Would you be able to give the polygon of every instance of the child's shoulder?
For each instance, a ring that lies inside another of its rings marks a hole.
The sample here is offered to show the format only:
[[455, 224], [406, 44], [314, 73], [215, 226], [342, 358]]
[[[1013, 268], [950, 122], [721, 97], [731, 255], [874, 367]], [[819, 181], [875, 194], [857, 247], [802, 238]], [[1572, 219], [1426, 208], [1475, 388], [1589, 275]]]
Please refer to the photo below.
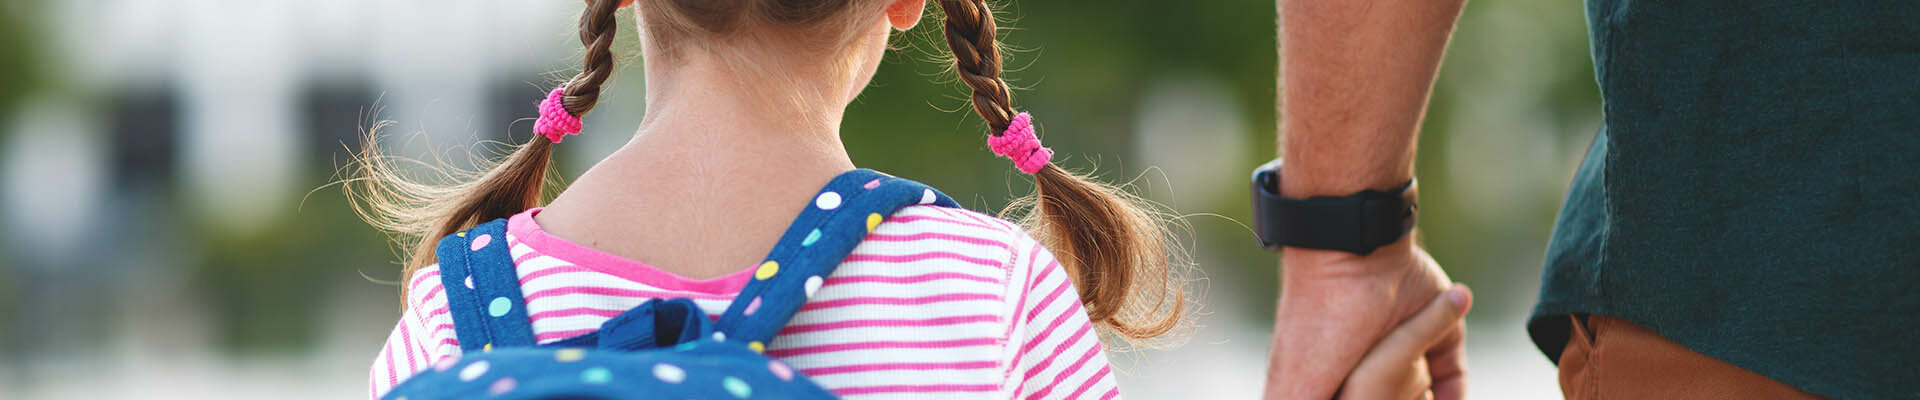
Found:
[[[947, 207], [932, 205], [915, 205], [902, 208], [885, 220], [895, 226], [897, 231], [933, 235], [942, 235], [951, 238], [957, 235], [967, 237], [967, 241], [974, 242], [992, 241], [1004, 244], [1029, 243], [1033, 240], [1020, 225], [995, 216], [963, 208]], [[884, 233], [876, 229], [874, 234]]]
[[437, 262], [419, 268], [414, 271], [406, 284], [406, 308], [410, 310], [419, 310], [423, 313], [446, 307], [447, 303], [444, 296], [444, 290], [440, 267]]
[[895, 212], [888, 221], [900, 222], [931, 221], [952, 225], [1001, 232], [1018, 232], [1022, 229], [1015, 223], [990, 215], [972, 210], [963, 208], [924, 204], [904, 207]]
[[1028, 266], [1026, 261], [1047, 251], [1017, 223], [973, 210], [932, 205], [916, 205], [900, 209], [876, 228], [865, 240], [876, 247], [885, 246], [896, 250], [875, 249], [884, 252], [936, 253], [949, 256], [965, 256], [980, 265], [989, 260], [1001, 269], [1012, 270]]

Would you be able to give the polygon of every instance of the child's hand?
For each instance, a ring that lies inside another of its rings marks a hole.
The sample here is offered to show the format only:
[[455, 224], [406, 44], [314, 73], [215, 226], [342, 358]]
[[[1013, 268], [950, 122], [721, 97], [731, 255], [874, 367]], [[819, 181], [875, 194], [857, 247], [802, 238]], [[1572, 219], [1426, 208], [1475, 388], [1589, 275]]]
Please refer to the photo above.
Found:
[[1464, 324], [1464, 317], [1471, 305], [1471, 291], [1464, 285], [1456, 284], [1432, 300], [1414, 316], [1404, 321], [1373, 346], [1348, 377], [1340, 392], [1339, 399], [1432, 399], [1431, 381], [1424, 352], [1436, 342]]

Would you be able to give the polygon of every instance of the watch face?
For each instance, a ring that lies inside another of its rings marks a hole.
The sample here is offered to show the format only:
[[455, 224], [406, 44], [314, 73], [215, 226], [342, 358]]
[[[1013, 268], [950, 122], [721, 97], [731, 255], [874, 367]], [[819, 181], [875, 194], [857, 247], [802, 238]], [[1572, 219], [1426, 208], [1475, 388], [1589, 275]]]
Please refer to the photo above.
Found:
[[1276, 230], [1283, 224], [1275, 220], [1279, 215], [1274, 203], [1279, 200], [1279, 178], [1278, 171], [1281, 161], [1277, 158], [1255, 169], [1251, 178], [1251, 188], [1253, 211], [1253, 225], [1257, 242], [1260, 246], [1269, 250], [1279, 251], [1282, 246], [1277, 240], [1282, 234]]
[[1277, 158], [1262, 165], [1255, 170], [1252, 179], [1255, 188], [1269, 195], [1278, 196], [1279, 188], [1279, 169], [1282, 163], [1280, 159]]
[[1278, 195], [1279, 187], [1278, 171], [1263, 171], [1255, 175], [1255, 184], [1258, 189], [1270, 195]]

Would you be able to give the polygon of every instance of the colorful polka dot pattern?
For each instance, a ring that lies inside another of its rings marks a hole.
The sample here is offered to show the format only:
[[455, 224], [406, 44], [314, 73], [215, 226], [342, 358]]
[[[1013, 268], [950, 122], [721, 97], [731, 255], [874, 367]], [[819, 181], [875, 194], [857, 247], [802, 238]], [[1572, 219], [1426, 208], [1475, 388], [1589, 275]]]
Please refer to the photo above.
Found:
[[555, 352], [555, 360], [564, 363], [569, 363], [579, 361], [585, 357], [586, 353], [584, 349], [574, 348], [567, 348]]
[[761, 307], [762, 303], [762, 297], [755, 296], [750, 302], [744, 311], [744, 315], [750, 316], [756, 312]]
[[746, 382], [736, 377], [729, 376], [722, 379], [722, 383], [725, 389], [736, 398], [745, 399], [751, 396], [752, 391]]
[[[524, 388], [552, 387], [557, 378], [593, 387], [625, 388], [629, 389], [663, 385], [673, 386], [672, 393], [724, 393], [727, 398], [750, 399], [761, 389], [780, 389], [802, 377], [791, 366], [779, 360], [762, 358], [763, 368], [731, 369], [696, 379], [696, 374], [704, 371], [690, 370], [677, 362], [661, 361], [642, 364], [642, 376], [651, 378], [650, 382], [617, 381], [626, 359], [614, 354], [597, 355], [584, 348], [560, 348], [549, 351], [542, 349], [516, 349], [505, 354], [510, 358], [495, 360], [472, 360], [463, 365], [452, 361], [443, 366], [436, 366], [440, 371], [457, 370], [457, 374], [450, 377], [485, 388], [487, 395], [496, 397], [511, 395]], [[581, 367], [501, 368], [495, 365], [496, 361], [512, 362], [533, 355], [550, 357], [564, 365], [585, 365]], [[403, 399], [423, 393], [402, 393], [397, 391], [388, 398]], [[775, 391], [783, 397], [793, 397], [786, 392]], [[417, 396], [427, 398], [442, 398], [446, 396]], [[544, 370], [561, 368], [553, 373]], [[691, 361], [706, 365], [707, 361]]]
[[804, 282], [804, 294], [810, 299], [818, 290], [822, 286], [824, 282], [823, 278], [819, 276], [811, 276]]
[[484, 360], [470, 364], [459, 372], [459, 378], [463, 381], [472, 381], [484, 375], [490, 369], [490, 363]]
[[817, 207], [823, 210], [831, 210], [836, 209], [841, 205], [842, 199], [838, 193], [830, 191], [828, 191], [819, 195], [816, 199], [815, 203]]
[[[679, 329], [694, 338], [662, 349], [616, 337], [601, 336], [600, 348], [529, 348], [490, 326], [484, 339], [462, 343], [486, 343], [466, 358], [450, 357], [432, 366], [435, 373], [415, 377], [437, 376], [476, 395], [480, 389], [493, 396], [530, 397], [559, 383], [609, 390], [651, 388], [668, 393], [703, 393], [692, 397], [750, 399], [757, 395], [791, 398], [831, 398], [832, 394], [818, 387], [785, 362], [765, 357], [767, 344], [806, 299], [816, 296], [846, 251], [885, 222], [894, 209], [914, 204], [953, 206], [951, 200], [919, 184], [893, 185], [897, 181], [873, 171], [861, 170], [841, 175], [815, 196], [795, 223], [805, 230], [793, 230], [760, 265], [753, 267], [752, 279], [739, 295], [750, 300], [738, 302], [715, 322], [698, 317]], [[525, 314], [514, 284], [488, 269], [450, 273], [442, 256], [450, 297], [454, 291], [470, 291], [463, 314], [490, 324], [524, 324]], [[502, 226], [456, 233], [460, 237], [472, 237], [457, 247], [442, 247], [439, 254], [469, 250], [476, 257], [500, 258], [505, 249]], [[423, 398], [422, 392], [407, 392], [404, 384], [388, 395]], [[629, 332], [627, 324], [618, 329], [606, 327], [596, 333]], [[653, 319], [644, 319], [641, 332], [653, 332]], [[504, 340], [501, 352], [493, 352], [494, 340]], [[796, 396], [794, 389], [808, 390], [818, 395]], [[486, 287], [474, 288], [476, 278]], [[715, 360], [729, 360], [724, 368]]]
[[771, 278], [777, 274], [779, 270], [779, 263], [775, 261], [766, 261], [758, 267], [755, 273], [755, 278], [759, 280], [766, 280]]
[[604, 367], [593, 367], [582, 371], [580, 376], [581, 382], [596, 385], [603, 385], [612, 381], [612, 372]]
[[793, 377], [793, 370], [784, 363], [778, 360], [770, 360], [768, 363], [768, 368], [770, 372], [783, 381], [791, 381]]
[[497, 396], [505, 394], [513, 390], [517, 385], [517, 381], [510, 377], [502, 378], [494, 382], [489, 388], [489, 394], [492, 395]]
[[671, 364], [662, 363], [655, 365], [652, 371], [654, 376], [661, 381], [670, 384], [677, 384], [683, 382], [686, 378], [686, 373], [684, 369]]
[[[514, 331], [515, 320], [526, 320], [526, 316], [506, 239], [504, 218], [455, 234], [468, 240], [444, 241], [435, 251], [441, 265], [442, 285], [450, 302], [462, 303], [462, 312], [456, 314], [455, 331], [469, 331], [458, 335], [479, 334], [461, 341], [463, 351], [475, 353], [491, 352], [494, 347], [503, 346], [514, 347], [532, 344], [532, 331], [518, 332]], [[462, 322], [459, 318], [472, 318]]]
[[490, 303], [488, 310], [489, 315], [496, 317], [502, 317], [508, 314], [512, 308], [512, 301], [504, 297], [495, 297]]
[[488, 234], [481, 234], [472, 238], [470, 245], [470, 250], [475, 251], [480, 251], [492, 243], [492, 236]]

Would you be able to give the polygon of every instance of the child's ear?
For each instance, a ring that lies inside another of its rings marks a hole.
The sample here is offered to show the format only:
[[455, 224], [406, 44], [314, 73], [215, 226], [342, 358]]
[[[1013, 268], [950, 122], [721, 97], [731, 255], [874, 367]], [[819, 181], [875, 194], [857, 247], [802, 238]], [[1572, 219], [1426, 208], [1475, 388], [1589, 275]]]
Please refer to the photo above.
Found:
[[895, 30], [904, 31], [912, 29], [922, 18], [926, 5], [926, 0], [892, 0], [885, 10], [886, 16], [890, 24]]

